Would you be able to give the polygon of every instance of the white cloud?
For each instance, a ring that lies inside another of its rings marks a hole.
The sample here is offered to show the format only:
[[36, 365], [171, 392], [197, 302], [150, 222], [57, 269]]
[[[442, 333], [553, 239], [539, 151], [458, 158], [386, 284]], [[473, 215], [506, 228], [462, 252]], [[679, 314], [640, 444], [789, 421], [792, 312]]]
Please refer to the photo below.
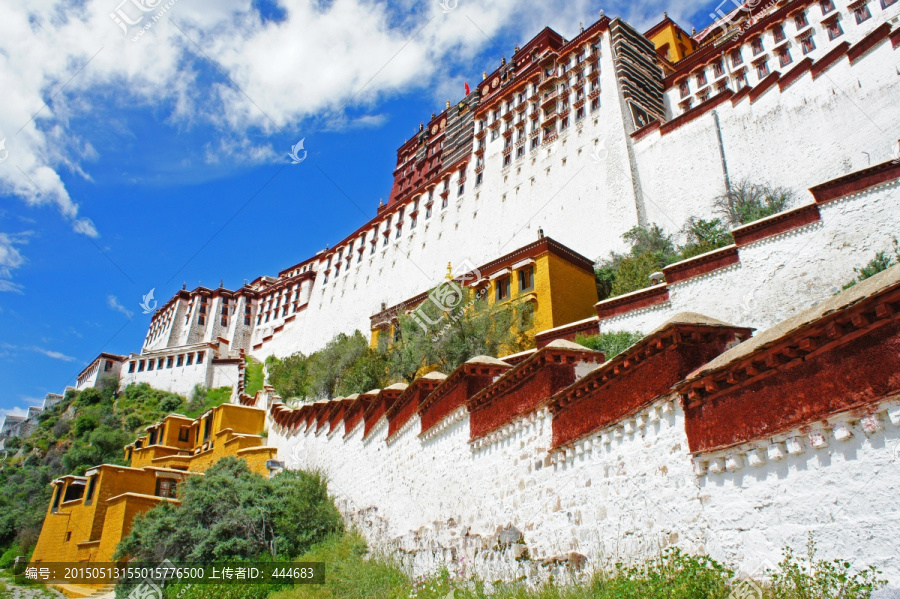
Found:
[[0, 418], [7, 416], [7, 415], [19, 417], [25, 417], [27, 414], [27, 408], [14, 407], [8, 409], [0, 408]]
[[22, 347], [6, 343], [0, 344], [0, 349], [8, 350], [2, 354], [5, 356], [24, 350], [39, 353], [51, 358], [67, 362], [77, 361], [77, 359], [57, 351], [53, 350], [49, 350], [45, 348], [37, 346], [32, 346]]
[[27, 349], [44, 355], [50, 358], [67, 362], [73, 362], [77, 360], [76, 358], [67, 355], [57, 351], [51, 350], [35, 346], [27, 348]]
[[107, 298], [107, 303], [109, 307], [113, 310], [121, 313], [125, 315], [129, 319], [133, 317], [133, 312], [129, 310], [123, 305], [119, 301], [116, 296], [110, 294]]
[[22, 286], [10, 280], [12, 276], [12, 271], [20, 267], [24, 262], [24, 258], [15, 246], [27, 243], [27, 239], [31, 232], [24, 233], [14, 234], [0, 233], [0, 292], [9, 292], [22, 293]]
[[[93, 130], [121, 129], [124, 109], [145, 108], [175, 126], [212, 125], [220, 137], [209, 142], [208, 162], [224, 160], [262, 162], [284, 160], [283, 150], [275, 151], [259, 137], [281, 131], [302, 137], [339, 125], [346, 128], [381, 125], [383, 116], [347, 116], [344, 109], [370, 112], [382, 99], [407, 92], [435, 94], [435, 109], [441, 109], [445, 92], [459, 98], [462, 78], [476, 84], [481, 71], [492, 67], [471, 62], [480, 52], [509, 57], [513, 48], [494, 47], [494, 39], [514, 37], [522, 43], [548, 23], [565, 35], [574, 35], [580, 21], [591, 22], [598, 17], [589, 0], [496, 0], [486, 3], [459, 0], [454, 11], [444, 14], [438, 1], [379, 3], [363, 0], [279, 0], [285, 18], [280, 22], [263, 22], [249, 0], [179, 0], [136, 41], [130, 41], [140, 26], [150, 24], [155, 11], [143, 13], [136, 6], [166, 6], [164, 0], [34, 0], [27, 2], [4, 2], [0, 33], [5, 50], [0, 61], [0, 89], [4, 90], [0, 137], [7, 137], [8, 161], [0, 173], [0, 193], [14, 195], [30, 205], [53, 205], [78, 233], [96, 238], [96, 228], [70, 193], [60, 173], [90, 179], [80, 164], [103, 159], [89, 139], [80, 139], [69, 125], [74, 117], [90, 118]], [[650, 0], [639, 4], [615, 0], [605, 7], [611, 17], [618, 11], [641, 29], [661, 19], [663, 10], [679, 20], [697, 5], [682, 0]], [[141, 21], [126, 34], [109, 16], [118, 9], [123, 17]], [[428, 115], [409, 115], [411, 128]], [[151, 140], [144, 140], [147, 151], [156, 152]]]

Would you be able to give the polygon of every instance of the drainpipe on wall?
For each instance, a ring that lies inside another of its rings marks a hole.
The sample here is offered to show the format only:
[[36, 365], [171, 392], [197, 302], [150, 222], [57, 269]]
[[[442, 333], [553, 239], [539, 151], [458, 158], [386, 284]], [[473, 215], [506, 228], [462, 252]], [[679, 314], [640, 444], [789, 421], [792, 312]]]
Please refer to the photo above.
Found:
[[723, 173], [726, 193], [730, 192], [730, 182], [725, 154], [722, 134], [719, 117], [717, 110], [713, 110], [712, 113], [715, 125], [715, 126]]

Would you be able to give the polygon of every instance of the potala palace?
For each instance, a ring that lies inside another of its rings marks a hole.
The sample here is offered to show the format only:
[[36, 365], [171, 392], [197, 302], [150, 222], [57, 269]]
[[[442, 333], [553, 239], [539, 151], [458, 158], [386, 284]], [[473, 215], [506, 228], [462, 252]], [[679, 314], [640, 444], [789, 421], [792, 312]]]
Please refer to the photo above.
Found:
[[[322, 468], [345, 516], [359, 526], [372, 544], [398, 552], [416, 572], [466, 564], [488, 578], [542, 577], [644, 556], [672, 546], [730, 561], [751, 574], [814, 531], [824, 553], [877, 566], [895, 587], [900, 585], [900, 265], [840, 291], [859, 269], [900, 234], [900, 0], [775, 0], [726, 6], [707, 30], [689, 33], [667, 17], [643, 34], [621, 19], [605, 16], [567, 37], [547, 28], [517, 48], [464, 96], [418, 124], [416, 134], [399, 146], [392, 190], [374, 218], [313, 256], [285, 256], [285, 270], [258, 278], [238, 289], [181, 289], [155, 312], [141, 351], [125, 356], [102, 354], [79, 375], [76, 388], [91, 387], [104, 375], [186, 394], [197, 384], [234, 387], [233, 403], [218, 416], [211, 439], [199, 439], [201, 421], [176, 423], [191, 434], [175, 440], [167, 427], [146, 438], [139, 466], [178, 475], [208, 451], [244, 452], [256, 466]], [[534, 349], [512, 355], [475, 357], [453, 372], [431, 372], [409, 383], [309, 404], [287, 403], [269, 387], [252, 397], [243, 393], [245, 359], [314, 352], [339, 333], [386, 334], [398, 315], [432, 299], [427, 292], [447, 279], [463, 288], [484, 289], [491, 301], [530, 301], [534, 308]], [[717, 198], [738, 181], [755, 181], [791, 189], [800, 200], [787, 210], [732, 230], [734, 244], [667, 266], [657, 282], [639, 291], [598, 301], [594, 261], [625, 248], [622, 234], [637, 225], [657, 224], [674, 234], [692, 217], [710, 218]], [[644, 339], [612, 359], [574, 343], [575, 335], [620, 330], [642, 332]], [[66, 501], [82, 501], [87, 479], [55, 481]], [[264, 418], [269, 431], [265, 446], [241, 417]], [[91, 538], [78, 560], [99, 560], [93, 549]], [[63, 535], [64, 525], [45, 526], [45, 535]]]

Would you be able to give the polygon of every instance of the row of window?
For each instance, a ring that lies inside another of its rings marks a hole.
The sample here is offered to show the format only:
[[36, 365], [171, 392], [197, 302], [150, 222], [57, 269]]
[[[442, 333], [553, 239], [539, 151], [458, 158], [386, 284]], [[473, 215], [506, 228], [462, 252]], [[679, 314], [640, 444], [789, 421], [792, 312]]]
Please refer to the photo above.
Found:
[[204, 361], [205, 352], [193, 352], [185, 354], [181, 354], [174, 356], [135, 360], [129, 362], [128, 373], [158, 370], [168, 368], [186, 366], [190, 366], [194, 364], [195, 354], [196, 356], [196, 364], [202, 364]]
[[[804, 56], [816, 49], [813, 29], [809, 29], [808, 13], [804, 10], [794, 14], [792, 18], [796, 36]], [[841, 15], [836, 10], [833, 0], [820, 0], [819, 5], [823, 18], [822, 23], [830, 42], [844, 34], [840, 19]], [[781, 69], [794, 62], [783, 22], [771, 28], [774, 53]], [[751, 62], [758, 80], [762, 80], [771, 73], [768, 56], [763, 55], [766, 49], [763, 36], [759, 35], [750, 40], [750, 51], [754, 58]], [[743, 49], [739, 47], [731, 51], [727, 58], [733, 70], [733, 77], [738, 90], [748, 84], [746, 71], [743, 67], [744, 63]], [[856, 24], [861, 24], [872, 17], [869, 5], [876, 0], [862, 0], [851, 5]], [[706, 69], [702, 68], [693, 77], [698, 90], [697, 97], [701, 102], [707, 100], [710, 94]], [[711, 64], [713, 77], [716, 81], [725, 76], [725, 59], [720, 59]], [[679, 83], [679, 91], [681, 98], [686, 99], [691, 93], [689, 77]], [[727, 78], [716, 82], [717, 92], [721, 92], [728, 88]], [[877, 0], [884, 10], [900, 0]], [[692, 103], [688, 100], [680, 104], [685, 109], [689, 109]]]

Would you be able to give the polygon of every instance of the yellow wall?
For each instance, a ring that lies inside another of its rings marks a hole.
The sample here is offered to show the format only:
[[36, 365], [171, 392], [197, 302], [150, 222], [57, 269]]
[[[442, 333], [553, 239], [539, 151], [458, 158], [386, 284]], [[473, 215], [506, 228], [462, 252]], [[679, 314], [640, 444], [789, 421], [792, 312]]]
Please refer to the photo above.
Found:
[[657, 49], [661, 48], [663, 45], [668, 44], [667, 57], [673, 63], [681, 60], [692, 53], [696, 49], [695, 42], [688, 34], [672, 23], [669, 23], [649, 39], [654, 44]]
[[588, 272], [553, 254], [545, 255], [550, 263], [549, 272], [549, 300], [552, 314], [551, 318], [552, 323], [536, 330], [541, 331], [573, 322], [596, 315], [595, 305], [598, 301], [595, 276], [593, 272]]

